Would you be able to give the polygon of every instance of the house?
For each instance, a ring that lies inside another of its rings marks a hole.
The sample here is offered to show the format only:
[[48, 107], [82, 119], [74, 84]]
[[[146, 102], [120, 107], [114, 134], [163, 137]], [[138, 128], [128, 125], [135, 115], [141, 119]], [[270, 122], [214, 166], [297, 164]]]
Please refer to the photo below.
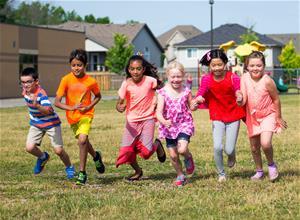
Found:
[[166, 32], [157, 37], [160, 43], [164, 49], [165, 59], [166, 57], [165, 62], [166, 64], [176, 59], [175, 52], [174, 44], [180, 43], [186, 40], [194, 37], [202, 33], [202, 31], [201, 31], [194, 26], [192, 25], [178, 25]]
[[74, 45], [80, 47], [84, 47], [85, 36], [83, 32], [65, 30], [32, 26], [17, 25], [0, 23], [0, 78], [1, 82], [0, 93], [0, 98], [12, 98], [21, 97], [22, 90], [19, 87], [19, 74], [24, 67], [35, 67], [38, 71], [40, 76], [40, 80], [43, 87], [47, 92], [49, 96], [55, 96], [56, 90], [63, 75], [70, 71], [69, 60], [69, 54], [74, 49]]
[[107, 51], [114, 45], [114, 35], [117, 33], [124, 34], [128, 38], [128, 42], [134, 46], [134, 53], [141, 52], [144, 56], [145, 59], [159, 67], [161, 66], [161, 54], [163, 53], [163, 49], [156, 38], [151, 31], [147, 25], [143, 23], [125, 24], [96, 24], [90, 23], [70, 21], [59, 25], [50, 25], [53, 27], [68, 30], [81, 31], [85, 33], [85, 49], [88, 54], [88, 58], [89, 62], [88, 71], [100, 71], [106, 68], [104, 64], [106, 56]]
[[[200, 59], [206, 52], [210, 50], [211, 44], [211, 31], [208, 31], [185, 41], [174, 45], [176, 49], [176, 59], [180, 62], [187, 68], [197, 68]], [[218, 27], [213, 30], [213, 48], [218, 48], [222, 44], [232, 40], [238, 45], [242, 43], [240, 36], [247, 32], [247, 28], [242, 26], [238, 24], [225, 24]], [[280, 55], [283, 44], [279, 42], [274, 40], [268, 36], [256, 33], [259, 39], [258, 41], [263, 44], [264, 44], [268, 47], [264, 52], [266, 59], [266, 67], [272, 68], [279, 65], [278, 55]], [[236, 60], [234, 53], [234, 48], [232, 48], [227, 51], [227, 55], [232, 65], [236, 64], [235, 60]]]
[[290, 40], [292, 40], [295, 47], [295, 51], [299, 54], [300, 54], [300, 33], [296, 33], [292, 34], [267, 34], [267, 36], [279, 42], [280, 42], [285, 45], [289, 43]]

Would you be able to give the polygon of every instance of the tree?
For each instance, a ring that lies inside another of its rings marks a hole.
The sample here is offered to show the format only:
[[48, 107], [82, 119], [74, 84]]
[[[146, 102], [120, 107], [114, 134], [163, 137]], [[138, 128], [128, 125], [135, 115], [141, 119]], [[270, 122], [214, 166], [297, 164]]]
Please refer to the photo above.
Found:
[[0, 22], [13, 23], [14, 19], [13, 18], [13, 14], [14, 0], [0, 0]]
[[129, 58], [133, 55], [134, 48], [132, 44], [127, 45], [127, 38], [125, 35], [117, 33], [114, 37], [114, 46], [109, 49], [106, 57], [105, 64], [109, 69], [110, 71], [118, 74], [122, 74], [127, 63]]
[[300, 55], [299, 55], [296, 53], [294, 45], [292, 40], [290, 40], [288, 44], [282, 49], [281, 53], [278, 58], [281, 63], [282, 67], [287, 69], [290, 68], [300, 68]]
[[111, 23], [109, 17], [105, 16], [107, 17], [101, 17], [97, 18], [96, 23], [101, 24], [110, 24]]
[[91, 15], [87, 15], [84, 17], [84, 21], [88, 23], [96, 23], [96, 17], [95, 19], [94, 15], [90, 14]]
[[129, 20], [125, 22], [127, 23], [125, 24], [139, 24], [139, 22], [134, 20]]
[[241, 35], [240, 37], [242, 41], [241, 44], [244, 44], [249, 43], [253, 41], [259, 41], [259, 38], [253, 30], [254, 29], [254, 25], [252, 25], [249, 29], [248, 27], [246, 33]]

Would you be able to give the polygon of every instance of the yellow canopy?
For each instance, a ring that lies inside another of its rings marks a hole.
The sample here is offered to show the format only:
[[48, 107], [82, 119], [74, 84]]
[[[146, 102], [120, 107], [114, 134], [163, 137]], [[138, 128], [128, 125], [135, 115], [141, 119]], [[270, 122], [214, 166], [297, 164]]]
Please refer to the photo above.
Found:
[[265, 50], [266, 48], [267, 47], [263, 44], [259, 43], [255, 41], [252, 41], [250, 44], [246, 43], [247, 44], [240, 45], [237, 47], [236, 47], [234, 51], [237, 55], [242, 56], [247, 56], [253, 51], [261, 51], [261, 52]]
[[266, 47], [267, 46], [256, 41], [252, 41], [250, 44], [251, 46], [255, 48], [255, 50], [263, 52], [264, 50], [265, 52]]
[[230, 48], [235, 45], [235, 43], [232, 39], [231, 41], [229, 41], [220, 45], [219, 48], [224, 50], [225, 53], [229, 48]]

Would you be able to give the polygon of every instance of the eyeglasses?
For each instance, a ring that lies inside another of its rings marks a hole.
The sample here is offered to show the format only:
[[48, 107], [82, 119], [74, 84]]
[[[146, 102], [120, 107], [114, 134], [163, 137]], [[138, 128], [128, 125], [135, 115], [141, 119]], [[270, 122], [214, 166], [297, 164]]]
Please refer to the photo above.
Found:
[[31, 85], [34, 81], [35, 83], [35, 80], [30, 80], [26, 81], [20, 81], [20, 84], [24, 85], [28, 84], [26, 85]]

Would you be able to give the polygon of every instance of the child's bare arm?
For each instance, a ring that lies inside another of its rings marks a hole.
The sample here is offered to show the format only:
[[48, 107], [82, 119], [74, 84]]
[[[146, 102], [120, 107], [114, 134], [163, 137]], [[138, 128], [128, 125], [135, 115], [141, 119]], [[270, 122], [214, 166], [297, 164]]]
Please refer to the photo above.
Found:
[[188, 108], [189, 106], [190, 110], [195, 111], [197, 109], [198, 103], [194, 102], [193, 101], [192, 95], [193, 94], [189, 93], [188, 98]]
[[163, 117], [164, 101], [164, 97], [162, 95], [158, 94], [157, 99], [156, 118], [157, 116], [158, 121], [162, 124], [168, 127], [171, 126], [171, 120], [168, 120]]
[[73, 110], [77, 109], [77, 106], [72, 106], [62, 103], [62, 100], [63, 96], [56, 96], [55, 99], [54, 105], [58, 108], [62, 109], [63, 110], [73, 111]]
[[267, 90], [268, 90], [273, 102], [274, 108], [275, 106], [276, 118], [276, 123], [280, 125], [280, 127], [285, 128], [287, 128], [287, 123], [282, 119], [281, 110], [281, 104], [277, 90], [276, 86], [273, 80], [269, 77], [268, 76], [266, 86]]
[[119, 98], [116, 105], [116, 110], [121, 113], [125, 111], [126, 107], [126, 104], [124, 103], [125, 101], [126, 100], [122, 99], [119, 97]]
[[94, 93], [94, 98], [91, 103], [90, 105], [86, 106], [81, 106], [83, 105], [78, 106], [78, 110], [83, 113], [84, 112], [88, 111], [94, 107], [101, 99], [101, 94], [100, 92], [95, 94]]
[[246, 89], [244, 81], [245, 80], [244, 78], [244, 74], [241, 78], [240, 83], [240, 90], [237, 90], [235, 94], [236, 94], [236, 101], [239, 106], [242, 106], [246, 104], [247, 100]]

